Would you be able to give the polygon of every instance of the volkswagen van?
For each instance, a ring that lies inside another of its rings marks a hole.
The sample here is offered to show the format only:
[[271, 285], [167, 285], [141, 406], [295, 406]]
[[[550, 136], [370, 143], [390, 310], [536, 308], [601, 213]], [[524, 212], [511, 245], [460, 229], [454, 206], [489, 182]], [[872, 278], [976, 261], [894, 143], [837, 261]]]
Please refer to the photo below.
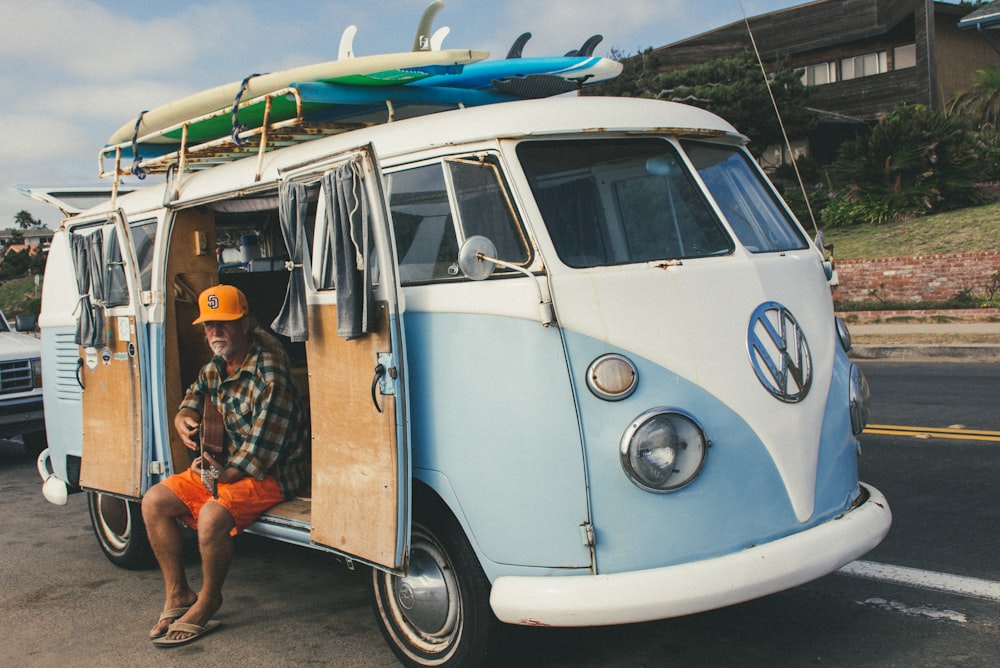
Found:
[[98, 544], [112, 562], [132, 569], [149, 557], [138, 503], [148, 487], [190, 462], [171, 424], [182, 395], [210, 354], [194, 318], [199, 291], [218, 282], [239, 286], [248, 296], [252, 313], [285, 341], [311, 415], [312, 483], [308, 494], [273, 507], [250, 531], [370, 567], [373, 606], [384, 637], [404, 665], [467, 666], [488, 655], [504, 625], [573, 626], [623, 624], [697, 613], [791, 588], [832, 572], [878, 545], [891, 524], [886, 499], [858, 478], [858, 439], [869, 414], [867, 382], [848, 356], [850, 334], [834, 316], [823, 255], [756, 164], [736, 128], [707, 111], [657, 100], [567, 97], [462, 108], [379, 123], [315, 129], [282, 143], [275, 131], [257, 149], [174, 156], [161, 182], [123, 194], [64, 220], [50, 248], [40, 319], [48, 448], [38, 460], [47, 499], [64, 503], [68, 492], [84, 491]]

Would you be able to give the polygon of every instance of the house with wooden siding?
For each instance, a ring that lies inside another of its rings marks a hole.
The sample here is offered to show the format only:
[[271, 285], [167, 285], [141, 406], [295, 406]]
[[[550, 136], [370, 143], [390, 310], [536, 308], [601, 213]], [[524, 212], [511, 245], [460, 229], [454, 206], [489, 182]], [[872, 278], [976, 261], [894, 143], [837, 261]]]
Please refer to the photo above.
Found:
[[653, 50], [663, 71], [683, 69], [717, 58], [730, 57], [753, 48], [748, 25], [765, 64], [783, 56], [791, 67], [803, 69], [803, 81], [812, 88], [808, 105], [819, 113], [822, 126], [811, 139], [813, 154], [822, 161], [840, 142], [840, 138], [855, 134], [851, 124], [873, 122], [901, 101], [923, 104], [941, 111], [955, 94], [969, 85], [973, 72], [989, 65], [1000, 65], [1000, 55], [973, 30], [959, 30], [959, 22], [973, 11], [971, 7], [929, 0], [820, 0], [773, 12], [759, 15]]

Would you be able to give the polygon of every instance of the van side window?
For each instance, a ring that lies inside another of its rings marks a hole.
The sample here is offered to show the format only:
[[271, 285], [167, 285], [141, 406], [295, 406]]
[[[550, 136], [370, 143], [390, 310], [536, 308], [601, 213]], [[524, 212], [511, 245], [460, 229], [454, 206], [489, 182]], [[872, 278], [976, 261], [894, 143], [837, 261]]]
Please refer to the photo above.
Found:
[[392, 173], [387, 180], [398, 256], [401, 283], [412, 283], [455, 278], [459, 276], [457, 264], [459, 247], [464, 239], [474, 235], [485, 235], [496, 245], [499, 258], [513, 263], [527, 264], [530, 259], [529, 249], [495, 156], [476, 156], [456, 158]]
[[152, 263], [153, 263], [155, 238], [157, 229], [157, 220], [148, 220], [131, 225], [131, 233], [133, 244], [135, 248], [135, 254], [140, 276], [140, 290], [145, 291], [151, 290]]
[[579, 268], [724, 255], [731, 252], [734, 246], [674, 146], [665, 140], [652, 138], [523, 141], [516, 150], [559, 258], [567, 266]]
[[107, 235], [105, 250], [105, 292], [104, 296], [105, 306], [109, 307], [127, 305], [129, 300], [125, 269], [121, 252], [117, 230], [112, 228]]
[[764, 181], [759, 169], [752, 165], [744, 152], [735, 148], [686, 140], [682, 145], [741, 243], [752, 253], [805, 249], [807, 244], [800, 231], [768, 185]]
[[[107, 236], [106, 255], [105, 302], [106, 306], [121, 306], [130, 303], [124, 265], [117, 231], [112, 229]], [[140, 290], [149, 291], [151, 287], [153, 248], [157, 226], [156, 219], [129, 225], [140, 276]]]
[[449, 270], [458, 259], [458, 245], [455, 227], [441, 164], [432, 164], [395, 173], [389, 177], [390, 206], [399, 260], [399, 272], [402, 283], [450, 277]]
[[501, 171], [493, 155], [481, 158], [447, 160], [446, 164], [454, 187], [461, 229], [465, 238], [476, 235], [486, 236], [495, 244], [499, 259], [518, 264], [526, 264], [529, 259], [528, 245], [514, 212], [514, 208], [501, 176]]

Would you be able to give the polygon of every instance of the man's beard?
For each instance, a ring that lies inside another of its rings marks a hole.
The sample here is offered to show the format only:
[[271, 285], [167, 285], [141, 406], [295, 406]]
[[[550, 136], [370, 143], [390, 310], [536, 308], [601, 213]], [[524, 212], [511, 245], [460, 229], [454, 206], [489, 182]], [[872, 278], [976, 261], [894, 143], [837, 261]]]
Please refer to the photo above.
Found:
[[231, 341], [224, 339], [213, 339], [208, 342], [210, 347], [215, 355], [217, 355], [228, 361], [233, 350], [233, 345]]

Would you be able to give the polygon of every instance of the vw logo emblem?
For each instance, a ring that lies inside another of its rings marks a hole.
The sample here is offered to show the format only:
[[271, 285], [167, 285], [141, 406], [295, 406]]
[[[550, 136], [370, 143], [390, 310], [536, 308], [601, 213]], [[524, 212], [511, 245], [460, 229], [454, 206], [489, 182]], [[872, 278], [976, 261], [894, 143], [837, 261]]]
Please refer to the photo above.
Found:
[[804, 399], [809, 391], [812, 378], [812, 364], [810, 350], [804, 334], [799, 325], [788, 309], [776, 302], [766, 302], [757, 307], [750, 319], [747, 340], [749, 355], [758, 380], [773, 395], [780, 400], [789, 403], [795, 403]]

